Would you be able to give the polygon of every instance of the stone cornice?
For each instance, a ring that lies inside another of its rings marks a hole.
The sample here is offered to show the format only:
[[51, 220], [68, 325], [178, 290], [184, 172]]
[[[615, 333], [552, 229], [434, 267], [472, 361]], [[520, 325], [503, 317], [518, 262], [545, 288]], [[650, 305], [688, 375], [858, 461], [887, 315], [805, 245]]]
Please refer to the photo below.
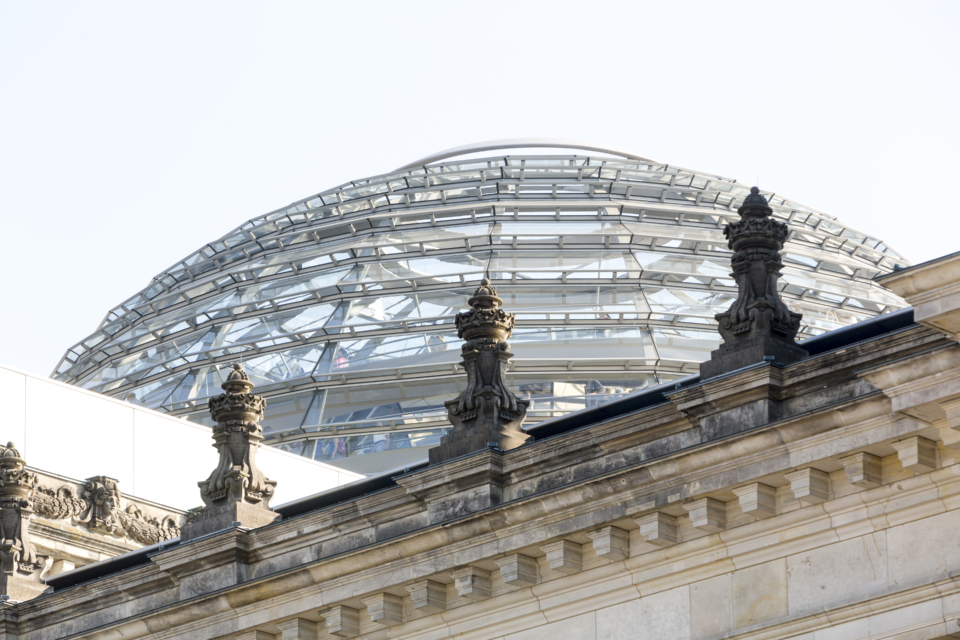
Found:
[[[15, 606], [19, 633], [40, 632], [88, 638], [188, 637], [211, 638], [269, 623], [265, 607], [314, 620], [319, 608], [340, 605], [362, 609], [362, 598], [388, 591], [404, 594], [404, 586], [473, 565], [498, 570], [494, 560], [518, 554], [540, 555], [541, 547], [564, 539], [588, 546], [600, 530], [638, 531], [633, 519], [661, 512], [683, 518], [690, 500], [730, 504], [730, 529], [709, 536], [688, 528], [677, 546], [657, 550], [650, 544], [624, 560], [641, 592], [663, 588], [700, 570], [702, 575], [779, 552], [775, 548], [799, 548], [813, 531], [865, 525], [864, 500], [881, 505], [885, 519], [894, 518], [891, 496], [922, 494], [924, 481], [950, 484], [959, 467], [942, 470], [865, 491], [847, 481], [842, 460], [854, 453], [897, 460], [893, 443], [927, 433], [928, 425], [891, 412], [891, 400], [855, 373], [893, 371], [898, 361], [924, 360], [923, 348], [943, 358], [957, 350], [927, 328], [912, 328], [890, 335], [890, 342], [873, 341], [805, 360], [784, 369], [764, 363], [669, 394], [670, 402], [505, 452], [491, 449], [397, 477], [397, 486], [255, 530], [228, 530], [153, 554], [148, 564]], [[833, 472], [834, 490], [825, 504], [786, 512], [756, 523], [735, 504], [747, 484], [790, 487], [783, 475], [812, 465], [821, 472]], [[754, 403], [790, 401], [784, 415], [737, 431], [708, 433], [701, 423], [718, 412], [734, 412]], [[556, 593], [582, 583], [578, 573], [561, 583], [544, 567], [544, 579], [533, 588], [539, 593]], [[594, 577], [605, 574], [608, 560], [593, 556], [584, 566]], [[917, 383], [931, 382], [938, 373], [929, 367]], [[816, 387], [816, 371], [828, 373]], [[474, 504], [459, 511], [454, 501]], [[511, 589], [497, 586], [500, 597]]]
[[[741, 568], [773, 558], [786, 556], [824, 543], [820, 532], [830, 532], [838, 520], [846, 523], [833, 540], [844, 539], [843, 530], [857, 536], [862, 524], [871, 521], [871, 505], [882, 506], [888, 525], [944, 511], [939, 497], [946, 494], [934, 492], [934, 500], [910, 503], [909, 498], [922, 496], [932, 486], [942, 485], [956, 502], [958, 467], [953, 466], [930, 474], [837, 499], [825, 504], [785, 513], [774, 519], [744, 525], [728, 532], [701, 537], [673, 548], [654, 551], [630, 558], [626, 563], [643, 595], [671, 588], [678, 581], [702, 580], [728, 570], [729, 564]], [[209, 595], [206, 610], [212, 616], [204, 621], [213, 625], [248, 615], [241, 608], [234, 612], [230, 608], [247, 602], [252, 607], [254, 601], [239, 594], [227, 601], [221, 593]], [[793, 619], [742, 631], [734, 637], [781, 637], [788, 634], [783, 629], [814, 629], [824, 621], [816, 616], [799, 616]], [[582, 573], [583, 578], [569, 578], [563, 582], [547, 582], [535, 588], [539, 598], [558, 591], [574, 589], [577, 581], [584, 582], [588, 577]], [[914, 588], [896, 589], [880, 598], [920, 597], [926, 587]], [[175, 629], [178, 634], [199, 631], [204, 626], [198, 621]], [[853, 618], [857, 616], [857, 603], [843, 609]], [[807, 532], [802, 535], [782, 535], [787, 532], [796, 532], [799, 526]], [[898, 511], [891, 498], [906, 506]], [[158, 611], [146, 617], [165, 615], [165, 611]], [[124, 637], [143, 637], [136, 633], [127, 636], [124, 629]], [[779, 635], [762, 635], [775, 630]], [[950, 580], [937, 583], [939, 589]], [[118, 631], [117, 625], [110, 625], [111, 630]], [[149, 619], [141, 621], [150, 626]]]
[[[355, 597], [382, 587], [388, 574], [398, 580], [398, 561], [406, 581], [420, 576], [412, 564], [418, 555], [429, 554], [428, 567], [439, 571], [446, 565], [435, 555], [437, 549], [447, 558], [459, 548], [473, 548], [477, 560], [490, 553], [489, 543], [496, 540], [495, 553], [504, 553], [533, 542], [531, 532], [550, 538], [570, 533], [586, 525], [635, 514], [693, 496], [730, 483], [726, 476], [737, 467], [769, 472], [777, 467], [788, 470], [794, 467], [782, 447], [817, 433], [823, 433], [836, 429], [836, 421], [823, 421], [823, 415], [812, 415], [770, 428], [763, 428], [686, 452], [682, 452], [559, 490], [505, 504], [478, 514], [392, 539], [388, 545], [376, 543], [329, 558], [236, 585], [230, 589], [233, 605], [284, 596], [291, 585], [322, 584], [325, 592], [343, 593], [344, 597]], [[24, 614], [37, 607], [52, 606], [62, 615], [73, 608], [63, 599], [75, 595], [82, 610], [89, 595], [68, 591], [25, 604]], [[130, 581], [133, 575], [97, 581], [98, 592], [112, 580], [117, 588], [130, 589], [130, 582], [148, 583], [150, 575], [159, 583], [170, 583], [156, 565], [134, 570], [130, 574], [143, 574], [143, 579]], [[166, 606], [179, 608], [178, 617], [188, 621], [192, 607], [201, 618], [210, 611], [203, 603], [220, 597], [216, 592]], [[523, 513], [531, 499], [540, 505], [535, 513]], [[841, 415], [843, 406], [819, 413]], [[845, 411], [862, 414], [851, 402]], [[779, 461], [763, 470], [760, 461]], [[738, 474], [737, 483], [751, 480], [748, 475]], [[540, 521], [523, 532], [523, 522]], [[310, 536], [304, 536], [303, 547], [314, 544]], [[502, 522], [518, 522], [504, 530]], [[728, 463], [717, 466], [719, 459]]]

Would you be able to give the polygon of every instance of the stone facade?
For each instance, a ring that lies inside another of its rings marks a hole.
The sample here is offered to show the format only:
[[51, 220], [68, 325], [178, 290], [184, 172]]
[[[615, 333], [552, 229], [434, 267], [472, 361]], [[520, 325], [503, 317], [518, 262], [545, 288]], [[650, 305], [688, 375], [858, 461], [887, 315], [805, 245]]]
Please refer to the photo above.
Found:
[[147, 554], [121, 572], [104, 571], [82, 585], [54, 578], [52, 592], [29, 601], [0, 606], [0, 640], [153, 638], [275, 640], [351, 638], [370, 640], [711, 640], [720, 638], [815, 640], [927, 640], [960, 637], [960, 348], [952, 327], [960, 326], [960, 297], [925, 298], [960, 268], [960, 255], [894, 274], [883, 281], [896, 292], [935, 306], [934, 321], [857, 334], [827, 350], [807, 342], [808, 355], [791, 363], [763, 360], [718, 375], [660, 389], [663, 400], [632, 410], [609, 408], [601, 420], [533, 438], [515, 448], [489, 447], [328, 493], [298, 511], [277, 508], [281, 520], [260, 528], [232, 526]]
[[178, 538], [187, 513], [123, 495], [116, 480], [103, 476], [92, 477], [85, 481], [78, 481], [27, 467], [12, 441], [0, 449], [0, 525], [3, 543], [0, 547], [0, 556], [3, 560], [3, 573], [0, 594], [14, 600], [25, 600], [49, 591], [42, 581], [55, 575], [151, 545]]

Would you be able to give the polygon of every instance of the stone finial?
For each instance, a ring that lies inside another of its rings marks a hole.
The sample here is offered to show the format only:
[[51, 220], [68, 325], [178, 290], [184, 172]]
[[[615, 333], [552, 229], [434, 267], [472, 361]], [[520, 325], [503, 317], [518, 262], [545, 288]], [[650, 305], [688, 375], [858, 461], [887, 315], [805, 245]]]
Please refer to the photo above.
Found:
[[25, 462], [13, 443], [9, 442], [5, 447], [0, 447], [0, 594], [16, 600], [25, 600], [35, 597], [46, 590], [39, 576], [49, 558], [39, 555], [30, 539], [29, 526], [33, 508], [33, 500], [38, 481], [37, 475], [26, 468]]
[[488, 279], [483, 279], [468, 303], [471, 309], [455, 316], [458, 336], [465, 341], [461, 351], [463, 359], [462, 364], [467, 374], [466, 386], [458, 397], [445, 403], [449, 418], [454, 427], [429, 454], [431, 465], [485, 448], [492, 442], [501, 450], [515, 449], [529, 438], [521, 428], [530, 401], [517, 398], [508, 388], [506, 374], [509, 359], [513, 356], [506, 341], [511, 336], [515, 316], [501, 309], [502, 301]]
[[772, 210], [757, 187], [753, 187], [738, 211], [741, 220], [727, 224], [724, 229], [729, 248], [735, 252], [732, 258], [733, 277], [738, 286], [738, 297], [727, 311], [716, 315], [723, 342], [718, 350], [714, 351], [710, 360], [701, 365], [701, 380], [713, 377], [769, 359], [782, 364], [788, 364], [806, 356], [807, 352], [796, 344], [795, 338], [800, 326], [801, 314], [790, 311], [780, 296], [777, 283], [783, 266], [780, 251], [788, 238], [789, 230], [787, 225], [771, 218]]
[[260, 527], [280, 517], [268, 508], [277, 483], [266, 478], [256, 465], [256, 452], [263, 438], [260, 424], [266, 405], [264, 398], [251, 392], [254, 386], [240, 364], [235, 364], [222, 387], [226, 392], [209, 400], [210, 413], [216, 423], [213, 429], [214, 446], [219, 454], [219, 463], [207, 480], [198, 483], [205, 507], [192, 514], [194, 519], [183, 528], [182, 538], [189, 539], [226, 528], [239, 521], [243, 527]]

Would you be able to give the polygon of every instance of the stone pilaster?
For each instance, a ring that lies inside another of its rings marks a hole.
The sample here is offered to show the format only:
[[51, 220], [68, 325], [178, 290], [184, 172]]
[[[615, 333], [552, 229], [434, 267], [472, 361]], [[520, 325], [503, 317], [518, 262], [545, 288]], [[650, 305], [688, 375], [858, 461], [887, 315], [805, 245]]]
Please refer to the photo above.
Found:
[[789, 235], [787, 224], [771, 219], [772, 210], [757, 187], [753, 187], [739, 210], [740, 221], [730, 223], [723, 229], [730, 249], [734, 251], [732, 259], [733, 277], [738, 285], [738, 297], [727, 311], [716, 315], [723, 343], [700, 368], [702, 380], [721, 375], [769, 359], [781, 364], [789, 364], [806, 356], [807, 352], [796, 344], [795, 338], [800, 326], [801, 314], [790, 311], [780, 297], [777, 283], [783, 266], [780, 252]]
[[34, 513], [33, 500], [38, 481], [37, 475], [26, 469], [24, 461], [12, 442], [0, 448], [0, 595], [8, 596], [11, 600], [25, 600], [33, 598], [47, 590], [39, 578], [48, 557], [39, 555], [31, 541], [29, 532], [30, 516]]
[[457, 314], [456, 323], [459, 338], [466, 340], [461, 350], [463, 359], [462, 364], [467, 374], [467, 386], [458, 397], [445, 403], [449, 418], [454, 427], [429, 454], [431, 465], [486, 448], [491, 444], [502, 450], [514, 449], [530, 438], [520, 429], [530, 402], [518, 398], [509, 390], [506, 379], [506, 371], [511, 354], [506, 340], [510, 337], [514, 323], [514, 316], [501, 309], [502, 301], [489, 281], [485, 278], [468, 302], [471, 310]]
[[234, 523], [251, 528], [261, 527], [277, 519], [280, 515], [268, 508], [277, 483], [266, 478], [256, 465], [256, 452], [263, 438], [260, 424], [266, 404], [263, 397], [250, 393], [254, 386], [239, 364], [235, 365], [222, 387], [226, 392], [209, 400], [209, 409], [216, 424], [213, 429], [214, 446], [219, 454], [219, 463], [207, 480], [198, 483], [205, 507], [193, 513], [192, 520], [183, 528], [182, 539], [188, 540], [230, 527]]

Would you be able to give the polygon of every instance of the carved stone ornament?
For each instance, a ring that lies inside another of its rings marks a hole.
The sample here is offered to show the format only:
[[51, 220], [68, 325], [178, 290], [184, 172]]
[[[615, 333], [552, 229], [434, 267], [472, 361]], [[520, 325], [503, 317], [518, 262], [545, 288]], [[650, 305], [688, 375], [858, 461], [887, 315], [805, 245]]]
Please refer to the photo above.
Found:
[[26, 469], [25, 463], [11, 441], [6, 447], [0, 447], [0, 594], [16, 600], [26, 600], [42, 593], [46, 588], [40, 580], [40, 575], [49, 558], [38, 554], [30, 539], [29, 524], [33, 509], [33, 497], [38, 481], [37, 475]]
[[208, 479], [199, 483], [204, 504], [209, 507], [223, 501], [243, 501], [268, 507], [273, 495], [276, 482], [267, 479], [256, 465], [255, 454], [263, 437], [259, 422], [262, 418], [266, 404], [263, 397], [250, 393], [254, 386], [240, 364], [234, 364], [234, 369], [228, 376], [222, 387], [226, 392], [209, 400], [209, 409], [216, 424], [213, 429], [214, 446], [219, 454], [219, 463]]
[[55, 520], [70, 519], [75, 525], [84, 525], [93, 531], [117, 537], [129, 537], [145, 545], [153, 544], [174, 538], [180, 535], [179, 520], [173, 515], [168, 514], [161, 519], [145, 515], [137, 505], [131, 504], [124, 511], [121, 507], [122, 494], [117, 480], [102, 475], [87, 479], [86, 485], [82, 489], [82, 497], [77, 497], [77, 493], [72, 487], [65, 485], [55, 490], [42, 485], [38, 486], [34, 495], [35, 512], [40, 516]]
[[769, 359], [781, 364], [788, 364], [806, 356], [807, 352], [796, 344], [795, 339], [800, 327], [801, 314], [791, 311], [781, 299], [778, 289], [778, 280], [783, 266], [780, 251], [788, 238], [789, 230], [787, 225], [771, 218], [772, 209], [757, 187], [753, 187], [738, 211], [741, 220], [727, 224], [723, 231], [733, 252], [732, 260], [733, 276], [738, 286], [738, 296], [728, 311], [715, 315], [723, 342], [719, 350], [713, 351], [711, 360], [701, 365], [701, 380], [712, 377]]
[[213, 428], [214, 447], [218, 450], [219, 462], [207, 480], [198, 483], [205, 507], [192, 513], [181, 534], [181, 540], [187, 540], [218, 531], [238, 523], [242, 526], [254, 528], [266, 525], [280, 516], [268, 508], [277, 483], [266, 478], [257, 466], [255, 456], [263, 438], [260, 424], [266, 405], [264, 398], [250, 392], [254, 386], [240, 364], [235, 364], [222, 387], [226, 392], [209, 400], [210, 413], [217, 424]]
[[518, 447], [529, 438], [521, 429], [530, 401], [517, 398], [508, 388], [506, 374], [509, 359], [513, 356], [506, 341], [510, 337], [514, 324], [514, 315], [501, 310], [502, 301], [488, 279], [484, 279], [468, 303], [471, 309], [456, 316], [457, 335], [465, 341], [461, 349], [462, 363], [467, 375], [466, 386], [458, 397], [445, 403], [449, 418], [454, 427], [429, 454], [431, 464], [486, 448], [490, 442], [504, 450]]

